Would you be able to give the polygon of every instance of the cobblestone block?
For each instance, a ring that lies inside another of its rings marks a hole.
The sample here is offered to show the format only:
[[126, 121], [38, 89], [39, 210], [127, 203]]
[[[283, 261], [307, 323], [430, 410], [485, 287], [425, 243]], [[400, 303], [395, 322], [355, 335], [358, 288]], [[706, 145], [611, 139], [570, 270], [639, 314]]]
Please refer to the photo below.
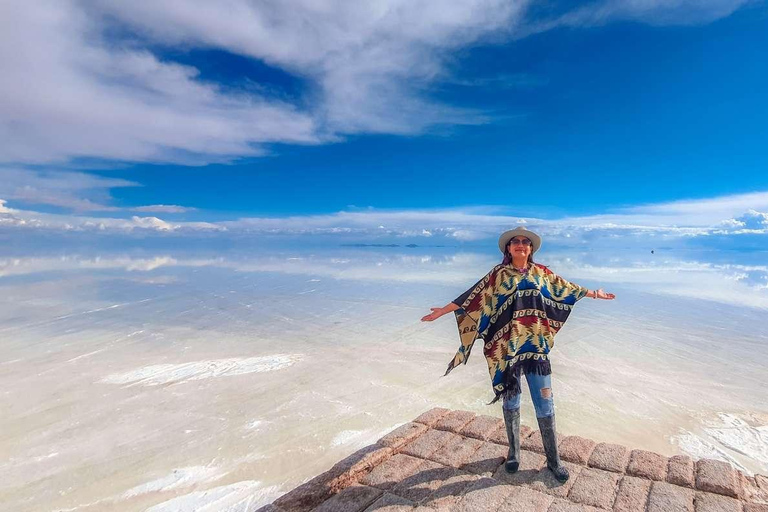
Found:
[[610, 443], [598, 443], [592, 453], [588, 462], [589, 466], [608, 471], [620, 473], [624, 473], [629, 461], [630, 452], [628, 448], [621, 445]]
[[553, 497], [546, 494], [522, 487], [517, 487], [513, 493], [502, 503], [497, 512], [518, 512], [522, 511], [529, 512], [547, 512], [554, 499]]
[[467, 488], [463, 497], [456, 505], [453, 510], [456, 512], [485, 512], [498, 509], [499, 507], [513, 491], [513, 488], [507, 485], [503, 485], [497, 480], [490, 478], [481, 478]]
[[390, 490], [402, 480], [414, 474], [419, 466], [424, 462], [422, 459], [401, 453], [395, 455], [374, 469], [360, 480], [362, 484], [379, 488], [385, 490]]
[[447, 467], [432, 461], [427, 460], [422, 462], [410, 475], [402, 479], [391, 489], [391, 493], [395, 494], [414, 502], [420, 502], [426, 498], [446, 480], [457, 473], [456, 469]]
[[386, 493], [366, 509], [365, 512], [409, 512], [413, 510], [413, 502], [393, 494]]
[[669, 458], [666, 482], [689, 488], [693, 488], [695, 483], [694, 472], [694, 462], [689, 456], [683, 455], [676, 455]]
[[472, 475], [457, 471], [455, 475], [441, 482], [440, 486], [436, 489], [422, 503], [439, 510], [452, 508], [461, 498], [468, 487], [480, 479], [478, 475]]
[[568, 499], [574, 502], [595, 507], [607, 509], [612, 507], [617, 490], [618, 483], [621, 478], [618, 474], [592, 468], [584, 468], [580, 473], [574, 483], [568, 495]]
[[428, 430], [427, 426], [423, 424], [415, 422], [409, 422], [388, 433], [378, 441], [378, 444], [392, 448], [393, 450], [397, 450], [401, 447], [419, 436]]
[[434, 426], [435, 429], [444, 430], [457, 434], [471, 421], [475, 418], [475, 414], [469, 411], [457, 410], [453, 410], [441, 418]]
[[484, 476], [491, 476], [507, 458], [508, 452], [508, 447], [489, 442], [484, 442], [460, 467], [461, 470]]
[[413, 422], [421, 423], [431, 428], [444, 416], [448, 414], [450, 410], [445, 408], [441, 408], [437, 407], [429, 410], [417, 417]]
[[354, 485], [344, 489], [327, 500], [317, 507], [313, 509], [313, 512], [361, 512], [365, 509], [382, 495], [382, 490], [366, 486]]
[[701, 459], [696, 464], [696, 488], [699, 490], [734, 497], [739, 497], [739, 481], [736, 472], [729, 463], [712, 459]]
[[694, 499], [695, 512], [742, 512], [742, 505], [739, 500], [725, 496], [714, 494], [701, 492], [697, 492]]
[[461, 429], [460, 434], [469, 437], [485, 441], [493, 433], [500, 427], [504, 428], [504, 422], [502, 419], [485, 415], [478, 415], [465, 426]]
[[446, 431], [430, 429], [426, 432], [403, 447], [399, 452], [424, 459], [428, 458], [445, 444], [450, 441], [454, 434]]
[[595, 442], [589, 439], [578, 436], [567, 436], [562, 441], [559, 446], [560, 457], [564, 460], [582, 465], [586, 465], [589, 460], [592, 453], [596, 446]]
[[695, 493], [691, 490], [663, 482], [656, 481], [652, 484], [648, 499], [647, 512], [693, 512], [694, 508], [693, 499]]
[[457, 468], [467, 462], [474, 453], [479, 449], [483, 442], [477, 439], [469, 438], [454, 434], [451, 434], [452, 437], [439, 449], [428, 458], [441, 464]]
[[549, 512], [602, 512], [601, 510], [594, 507], [589, 506], [581, 504], [574, 503], [567, 500], [558, 498], [554, 500], [548, 511]]
[[626, 472], [629, 475], [664, 482], [666, 477], [668, 464], [668, 458], [656, 453], [644, 450], [632, 450]]
[[613, 506], [613, 512], [645, 512], [652, 481], [630, 476], [624, 476], [619, 483], [617, 494]]

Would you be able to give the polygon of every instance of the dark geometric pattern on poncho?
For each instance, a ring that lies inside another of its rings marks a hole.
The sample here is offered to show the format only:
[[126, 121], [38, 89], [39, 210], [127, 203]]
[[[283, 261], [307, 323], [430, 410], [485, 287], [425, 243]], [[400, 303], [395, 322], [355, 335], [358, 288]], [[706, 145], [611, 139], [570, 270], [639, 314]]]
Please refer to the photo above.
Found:
[[520, 373], [535, 373], [548, 376], [551, 372], [548, 355], [554, 344], [554, 337], [564, 324], [576, 302], [585, 296], [588, 290], [555, 274], [544, 265], [533, 264], [527, 272], [521, 274], [511, 265], [500, 264], [496, 266], [473, 286], [452, 302], [460, 307], [455, 313], [461, 344], [455, 356], [448, 366], [446, 375], [455, 367], [462, 363], [466, 364], [475, 341], [481, 337], [484, 342], [484, 351], [495, 395], [493, 403], [504, 395], [520, 393]]

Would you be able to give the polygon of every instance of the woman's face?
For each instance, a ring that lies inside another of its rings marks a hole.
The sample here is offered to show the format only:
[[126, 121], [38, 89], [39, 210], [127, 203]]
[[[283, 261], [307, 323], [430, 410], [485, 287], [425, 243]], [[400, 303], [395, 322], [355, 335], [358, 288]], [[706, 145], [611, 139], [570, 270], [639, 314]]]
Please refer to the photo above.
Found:
[[532, 247], [531, 240], [526, 237], [522, 236], [514, 236], [510, 241], [508, 247], [508, 251], [511, 257], [516, 258], [521, 258], [527, 259], [531, 252]]

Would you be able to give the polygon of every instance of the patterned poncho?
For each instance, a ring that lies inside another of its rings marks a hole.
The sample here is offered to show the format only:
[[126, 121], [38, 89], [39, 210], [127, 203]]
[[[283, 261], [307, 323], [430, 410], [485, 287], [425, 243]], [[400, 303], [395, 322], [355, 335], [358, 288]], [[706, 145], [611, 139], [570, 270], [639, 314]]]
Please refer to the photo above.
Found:
[[514, 395], [520, 393], [520, 374], [532, 372], [548, 376], [551, 372], [548, 354], [554, 343], [554, 337], [568, 317], [574, 304], [588, 293], [588, 289], [572, 283], [555, 274], [543, 265], [534, 263], [526, 272], [520, 273], [511, 265], [500, 264], [495, 267], [471, 288], [452, 302], [461, 308], [455, 311], [459, 331], [461, 346], [448, 367], [446, 375], [460, 363], [466, 364], [475, 340], [481, 337], [484, 341], [484, 350], [495, 395], [493, 403], [504, 395]]

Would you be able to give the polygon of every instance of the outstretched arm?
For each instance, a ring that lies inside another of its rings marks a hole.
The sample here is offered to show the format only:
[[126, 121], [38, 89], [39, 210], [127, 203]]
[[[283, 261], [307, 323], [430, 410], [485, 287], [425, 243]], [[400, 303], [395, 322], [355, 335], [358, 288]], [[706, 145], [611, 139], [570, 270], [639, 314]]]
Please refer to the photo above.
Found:
[[587, 292], [586, 297], [590, 297], [596, 299], [601, 299], [610, 300], [615, 299], [615, 294], [606, 292], [601, 288], [597, 290], [591, 290]]
[[432, 312], [421, 319], [421, 321], [432, 321], [448, 313], [458, 310], [459, 306], [452, 302], [441, 308], [430, 308]]

